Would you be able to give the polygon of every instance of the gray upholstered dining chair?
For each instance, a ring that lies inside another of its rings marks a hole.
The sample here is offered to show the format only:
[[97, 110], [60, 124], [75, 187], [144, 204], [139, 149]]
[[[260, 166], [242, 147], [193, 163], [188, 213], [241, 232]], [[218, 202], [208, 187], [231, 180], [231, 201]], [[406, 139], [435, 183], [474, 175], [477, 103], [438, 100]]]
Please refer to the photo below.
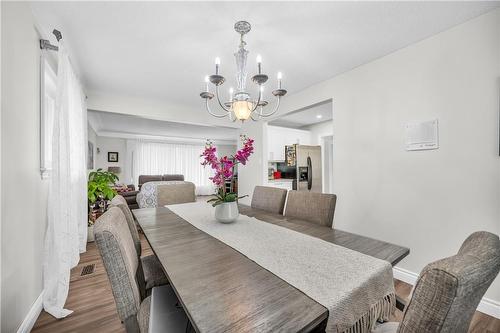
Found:
[[332, 227], [337, 197], [333, 194], [327, 194], [304, 191], [294, 191], [288, 191], [288, 197], [284, 215], [290, 218], [295, 218], [322, 225]]
[[[108, 211], [98, 218], [94, 227], [95, 240], [103, 261], [111, 286], [118, 314], [128, 333], [148, 333], [150, 322], [151, 304], [151, 296], [145, 297], [144, 280], [141, 263], [137, 256], [133, 240], [128, 229], [124, 213], [117, 207], [111, 207]], [[183, 310], [176, 307], [178, 301], [170, 286], [154, 287], [153, 293], [159, 297], [163, 298], [163, 304], [167, 304], [168, 311], [162, 311], [168, 315], [162, 316], [161, 320], [181, 326], [171, 332], [183, 331], [188, 322], [187, 318]]]
[[141, 243], [134, 218], [124, 198], [120, 195], [116, 195], [111, 201], [111, 206], [117, 207], [121, 210], [125, 217], [136, 251], [138, 257], [141, 261], [144, 273], [144, 277], [146, 282], [145, 289], [149, 290], [154, 287], [169, 284], [169, 282], [165, 274], [164, 274], [162, 266], [158, 259], [155, 255], [151, 255], [140, 258], [142, 251]]
[[287, 190], [278, 188], [261, 186], [256, 186], [253, 193], [252, 197], [251, 206], [253, 208], [262, 210], [278, 214], [282, 214], [284, 208], [287, 192]]
[[471, 234], [464, 242], [456, 255], [428, 264], [422, 271], [413, 291], [412, 297], [405, 308], [401, 323], [388, 322], [377, 326], [373, 332], [380, 333], [411, 333], [415, 332], [442, 333], [464, 333], [468, 331], [471, 320], [478, 305], [486, 291], [500, 271], [500, 241], [498, 235], [483, 231]]
[[175, 183], [162, 185], [161, 184], [157, 186], [157, 206], [160, 207], [167, 205], [179, 204], [183, 203], [196, 202], [195, 188], [195, 184], [191, 182], [179, 182]]
[[153, 181], [143, 184], [140, 191], [137, 195], [136, 200], [140, 208], [155, 208], [167, 205], [179, 204], [191, 202], [195, 202], [196, 200], [195, 188], [196, 188], [194, 183], [185, 181]]

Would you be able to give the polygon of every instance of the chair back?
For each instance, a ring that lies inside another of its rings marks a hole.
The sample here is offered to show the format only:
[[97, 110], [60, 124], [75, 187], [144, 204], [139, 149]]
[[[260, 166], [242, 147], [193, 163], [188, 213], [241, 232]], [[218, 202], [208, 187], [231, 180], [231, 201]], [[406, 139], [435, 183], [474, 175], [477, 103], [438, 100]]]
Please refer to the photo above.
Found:
[[140, 256], [142, 251], [140, 238], [139, 235], [136, 224], [131, 211], [127, 204], [127, 203], [124, 197], [120, 195], [116, 195], [111, 201], [111, 206], [120, 208], [126, 219], [127, 224], [131, 234], [136, 250], [138, 256]]
[[285, 189], [271, 187], [259, 186], [255, 186], [252, 197], [251, 206], [253, 208], [262, 210], [267, 211], [272, 213], [281, 214], [283, 213], [287, 192], [287, 190]]
[[193, 183], [182, 181], [153, 181], [143, 184], [140, 191], [137, 195], [136, 200], [140, 208], [155, 208], [170, 204], [176, 204], [188, 202], [193, 202], [196, 200], [195, 193], [195, 186]]
[[289, 191], [284, 215], [291, 218], [295, 218], [321, 225], [332, 227], [337, 197], [333, 194], [327, 194], [304, 191], [297, 191]]
[[135, 249], [133, 241], [124, 215], [121, 209], [117, 207], [111, 207], [108, 211], [98, 218], [94, 226], [94, 232], [95, 240], [103, 261], [111, 286], [117, 309], [120, 319], [126, 323], [127, 327], [138, 327], [137, 320], [137, 314], [140, 308], [140, 305], [145, 296], [145, 283], [141, 265]]
[[167, 205], [178, 204], [192, 202], [196, 202], [195, 189], [195, 185], [190, 182], [180, 182], [171, 184], [159, 185], [157, 188], [157, 207], [161, 207]]
[[402, 321], [398, 329], [398, 333], [419, 332], [443, 332], [463, 333], [467, 332], [473, 315], [481, 299], [499, 272], [500, 268], [500, 241], [497, 235], [485, 231], [473, 233], [465, 240], [457, 254], [451, 257], [439, 260], [428, 265], [423, 269], [415, 286], [412, 297], [405, 310]]

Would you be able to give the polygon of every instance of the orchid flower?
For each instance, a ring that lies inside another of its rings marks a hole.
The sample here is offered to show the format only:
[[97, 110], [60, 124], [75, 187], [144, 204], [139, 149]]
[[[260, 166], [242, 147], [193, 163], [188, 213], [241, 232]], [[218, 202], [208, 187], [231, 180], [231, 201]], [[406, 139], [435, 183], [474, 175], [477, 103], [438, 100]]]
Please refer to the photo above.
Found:
[[237, 195], [234, 193], [227, 193], [225, 185], [226, 181], [231, 181], [234, 175], [234, 166], [238, 164], [246, 165], [249, 158], [254, 153], [254, 148], [253, 146], [254, 140], [245, 135], [241, 135], [240, 138], [242, 142], [242, 148], [237, 151], [236, 154], [230, 157], [225, 156], [218, 158], [216, 154], [217, 150], [212, 141], [211, 140], [207, 140], [204, 150], [200, 156], [203, 158], [201, 165], [206, 166], [208, 165], [215, 171], [214, 176], [209, 178], [217, 188], [217, 197], [208, 201], [213, 203], [214, 206], [224, 202], [232, 202], [238, 199]]

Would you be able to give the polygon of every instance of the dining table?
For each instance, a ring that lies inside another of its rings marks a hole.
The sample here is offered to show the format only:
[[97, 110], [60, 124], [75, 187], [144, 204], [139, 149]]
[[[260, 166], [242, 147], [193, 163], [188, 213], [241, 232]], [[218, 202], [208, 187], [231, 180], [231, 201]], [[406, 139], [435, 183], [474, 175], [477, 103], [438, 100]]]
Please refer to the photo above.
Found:
[[[167, 207], [135, 209], [133, 214], [152, 250], [159, 260], [168, 279], [194, 330], [199, 332], [321, 332], [325, 330], [329, 314], [328, 309], [298, 289], [230, 246], [189, 223]], [[402, 246], [302, 220], [287, 217], [239, 204], [240, 214], [255, 218], [260, 221], [295, 231], [388, 262], [394, 266], [409, 254], [409, 249]]]

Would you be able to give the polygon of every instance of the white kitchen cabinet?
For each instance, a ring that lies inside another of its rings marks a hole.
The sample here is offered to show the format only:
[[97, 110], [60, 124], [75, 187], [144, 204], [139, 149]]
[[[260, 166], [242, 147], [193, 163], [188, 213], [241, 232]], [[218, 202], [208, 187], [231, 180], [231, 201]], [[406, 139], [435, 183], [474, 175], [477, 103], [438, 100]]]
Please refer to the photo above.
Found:
[[281, 138], [277, 136], [274, 138], [270, 139], [268, 135], [268, 144], [269, 160], [274, 161], [284, 161], [284, 146], [282, 138]]
[[299, 144], [304, 145], [311, 145], [311, 133], [310, 131], [287, 128], [283, 127], [273, 126], [268, 126], [267, 138], [268, 142], [268, 161], [285, 161], [285, 156], [284, 147], [287, 145]]

